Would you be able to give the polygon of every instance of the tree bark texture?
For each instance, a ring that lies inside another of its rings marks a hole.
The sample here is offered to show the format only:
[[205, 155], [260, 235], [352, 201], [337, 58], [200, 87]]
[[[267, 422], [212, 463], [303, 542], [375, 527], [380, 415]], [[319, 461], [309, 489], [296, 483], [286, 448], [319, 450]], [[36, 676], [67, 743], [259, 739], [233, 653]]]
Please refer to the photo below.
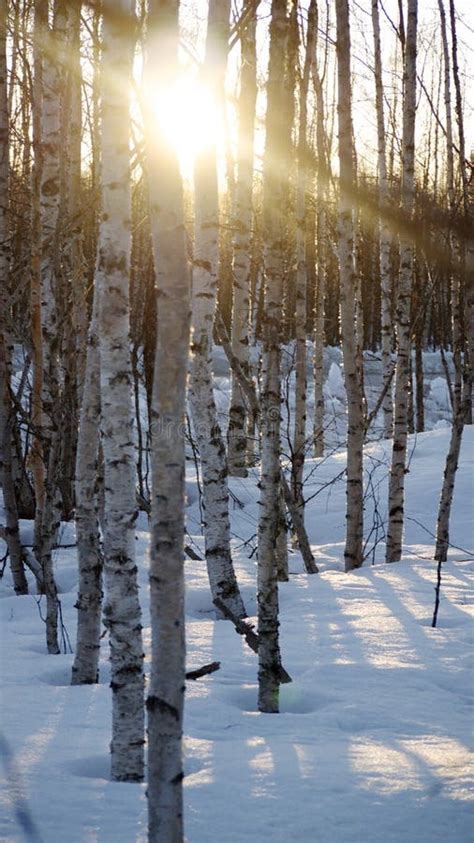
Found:
[[[232, 349], [238, 359], [246, 375], [250, 377], [249, 354], [250, 313], [249, 308], [252, 227], [253, 214], [252, 207], [254, 131], [257, 89], [256, 70], [256, 13], [254, 9], [241, 36], [241, 56], [240, 89], [238, 109], [239, 130], [238, 145], [236, 201], [233, 272]], [[233, 476], [247, 476], [247, 469], [246, 404], [238, 380], [232, 371], [231, 376], [231, 399], [229, 413], [228, 446], [229, 473]]]
[[[189, 397], [194, 431], [196, 436], [202, 466], [204, 529], [206, 559], [212, 595], [228, 602], [233, 612], [242, 618], [246, 614], [235, 575], [231, 556], [227, 459], [214, 398], [212, 379], [212, 335], [217, 296], [219, 215], [216, 152], [215, 144], [211, 144], [198, 154], [195, 166], [195, 238], [193, 267], [192, 336]], [[215, 96], [216, 106], [222, 109], [230, 10], [230, 0], [211, 0], [209, 7], [204, 78]]]
[[415, 125], [416, 101], [416, 70], [417, 0], [408, 0], [408, 9], [404, 65], [404, 82], [402, 160], [402, 208], [404, 228], [400, 236], [400, 263], [397, 304], [397, 352], [394, 419], [394, 431], [388, 502], [389, 520], [387, 533], [386, 562], [395, 562], [401, 559], [404, 516], [404, 485], [406, 466], [411, 357], [411, 299], [413, 279], [414, 248], [412, 239], [407, 232], [409, 222], [412, 218], [414, 203]]
[[280, 352], [286, 220], [282, 211], [286, 205], [286, 174], [283, 165], [287, 158], [288, 139], [286, 135], [287, 125], [284, 112], [285, 59], [288, 25], [285, 0], [273, 0], [271, 9], [270, 46], [267, 85], [266, 135], [264, 158], [264, 189], [265, 297], [263, 324], [263, 353], [261, 399], [261, 448], [260, 511], [258, 529], [258, 562], [257, 585], [258, 594], [259, 678], [258, 707], [261, 712], [279, 712], [279, 670], [280, 664], [277, 575], [275, 554], [280, 505], [280, 445], [281, 395]]
[[112, 714], [111, 770], [114, 781], [141, 781], [144, 774], [144, 701], [143, 650], [135, 555], [135, 524], [137, 516], [135, 484], [135, 455], [131, 390], [132, 386], [129, 339], [129, 264], [131, 229], [129, 134], [130, 121], [128, 91], [130, 86], [133, 49], [132, 37], [134, 20], [132, 0], [121, 0], [104, 6], [102, 69], [102, 208], [96, 277], [99, 299], [100, 349], [101, 429], [104, 462], [105, 518], [104, 543], [104, 572], [106, 596], [104, 621], [109, 631], [111, 667]]
[[363, 452], [364, 430], [363, 396], [360, 366], [358, 365], [356, 319], [356, 280], [354, 262], [354, 236], [353, 211], [355, 190], [353, 158], [350, 58], [351, 52], [348, 0], [336, 0], [337, 37], [338, 99], [340, 189], [338, 224], [338, 248], [340, 283], [341, 330], [345, 384], [347, 393], [348, 425], [347, 439], [346, 536], [344, 555], [346, 572], [361, 567], [363, 560]]
[[[146, 124], [148, 184], [157, 291], [157, 340], [151, 409], [152, 453], [152, 481], [150, 575], [150, 602], [152, 633], [151, 674], [147, 703], [148, 741], [148, 840], [152, 843], [179, 843], [183, 840], [182, 753], [182, 733], [185, 678], [184, 557], [185, 503], [185, 468], [184, 435], [190, 316], [190, 268], [188, 264], [183, 202], [183, 191], [178, 161], [174, 150], [148, 120]], [[148, 34], [145, 71], [147, 84], [155, 91], [173, 82], [177, 67], [178, 41], [178, 2], [174, 0], [152, 0], [149, 5]]]
[[76, 496], [75, 519], [79, 569], [78, 597], [76, 607], [78, 611], [75, 659], [72, 669], [72, 684], [92, 684], [98, 681], [102, 600], [102, 582], [103, 560], [98, 517], [97, 482], [99, 451], [99, 423], [101, 407], [100, 396], [100, 368], [98, 304], [99, 290], [95, 285], [92, 317], [89, 332], [85, 376], [80, 417], [76, 466]]

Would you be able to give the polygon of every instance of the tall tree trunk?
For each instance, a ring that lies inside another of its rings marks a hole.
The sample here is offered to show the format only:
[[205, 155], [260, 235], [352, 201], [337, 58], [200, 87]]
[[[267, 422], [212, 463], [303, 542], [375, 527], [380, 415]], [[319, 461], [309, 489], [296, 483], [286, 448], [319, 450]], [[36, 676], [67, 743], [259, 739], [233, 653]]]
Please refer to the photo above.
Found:
[[[455, 91], [455, 110], [458, 133], [459, 149], [459, 167], [461, 179], [464, 222], [464, 235], [460, 244], [460, 251], [466, 266], [467, 281], [466, 286], [466, 303], [468, 313], [473, 313], [474, 303], [474, 282], [472, 276], [474, 257], [474, 238], [472, 234], [472, 175], [470, 182], [468, 176], [468, 165], [466, 161], [465, 135], [461, 83], [458, 59], [458, 48], [455, 1], [449, 0], [452, 49], [452, 66]], [[472, 368], [474, 364], [474, 327], [472, 318], [466, 320], [465, 326], [467, 343], [467, 352], [469, 359], [469, 366], [465, 370], [471, 372], [470, 385], [471, 392], [466, 398], [468, 406], [466, 417], [467, 423], [473, 423], [474, 393], [474, 381], [472, 377]], [[474, 153], [471, 148], [471, 174]], [[443, 43], [443, 49], [447, 51], [447, 44]]]
[[[59, 256], [60, 156], [60, 106], [61, 72], [65, 58], [61, 52], [63, 4], [55, 0], [52, 29], [48, 21], [47, 9], [42, 2], [38, 3], [35, 18], [35, 36], [40, 44], [37, 66], [41, 84], [39, 128], [39, 153], [38, 180], [35, 187], [38, 191], [39, 215], [37, 232], [41, 241], [40, 256], [35, 255], [35, 277], [32, 289], [34, 309], [32, 321], [39, 318], [40, 324], [34, 323], [33, 333], [41, 336], [38, 360], [42, 360], [41, 395], [35, 398], [40, 401], [40, 411], [37, 419], [41, 440], [40, 454], [44, 464], [42, 483], [35, 516], [35, 550], [42, 569], [46, 596], [46, 634], [48, 653], [57, 655], [60, 651], [58, 639], [58, 618], [59, 604], [53, 566], [53, 549], [61, 521], [61, 507], [58, 482], [61, 468], [60, 455], [60, 442], [61, 396], [58, 361], [60, 336], [56, 298], [58, 286]], [[36, 263], [39, 257], [39, 271]], [[35, 298], [39, 294], [40, 302]]]
[[10, 358], [6, 324], [9, 263], [8, 196], [9, 164], [9, 120], [7, 90], [7, 58], [6, 47], [7, 25], [7, 5], [5, 0], [1, 0], [0, 5], [0, 478], [2, 486], [6, 519], [5, 534], [9, 554], [14, 587], [16, 594], [28, 594], [28, 586], [24, 571], [18, 521], [18, 514], [12, 469], [12, 410], [10, 394]]
[[[219, 214], [216, 155], [215, 144], [211, 144], [198, 154], [195, 169], [195, 237], [193, 270], [192, 339], [192, 356], [190, 366], [190, 401], [194, 431], [197, 439], [202, 467], [205, 552], [213, 600], [219, 597], [239, 617], [245, 617], [245, 610], [233, 568], [230, 545], [228, 473], [224, 442], [218, 420], [212, 385], [212, 335], [217, 293]], [[216, 106], [223, 109], [224, 80], [227, 54], [230, 8], [230, 0], [211, 0], [209, 7], [204, 79], [214, 93]]]
[[[449, 547], [449, 528], [456, 473], [458, 466], [464, 425], [468, 419], [470, 407], [472, 372], [472, 359], [464, 342], [462, 329], [463, 321], [461, 279], [462, 274], [466, 279], [466, 292], [473, 283], [473, 267], [469, 259], [465, 265], [464, 243], [458, 251], [458, 261], [454, 260], [455, 244], [453, 234], [449, 231], [449, 241], [452, 261], [454, 265], [451, 281], [451, 299], [454, 381], [452, 400], [453, 415], [450, 442], [445, 467], [437, 521], [435, 557], [440, 565], [446, 561]], [[451, 222], [456, 212], [456, 203], [454, 185], [454, 165], [450, 78], [450, 65], [445, 12], [442, 0], [438, 0], [440, 16], [444, 64], [444, 97], [446, 117], [446, 190]], [[465, 296], [466, 318], [466, 326], [471, 326], [474, 315], [472, 296]], [[456, 91], [458, 114], [462, 115], [458, 86]], [[455, 29], [453, 43], [453, 61], [457, 62]], [[460, 146], [464, 151], [464, 139], [462, 129], [460, 135]], [[463, 355], [465, 374], [463, 391]], [[464, 169], [464, 161], [460, 160], [460, 166]], [[455, 25], [452, 17], [450, 24]]]
[[144, 774], [144, 693], [143, 652], [135, 554], [135, 523], [137, 516], [135, 485], [135, 464], [129, 335], [129, 268], [131, 217], [129, 139], [130, 124], [128, 91], [130, 87], [133, 51], [134, 5], [131, 0], [117, 0], [104, 6], [102, 73], [102, 209], [96, 277], [99, 298], [101, 419], [105, 496], [104, 571], [106, 591], [104, 621], [109, 630], [111, 661], [112, 715], [111, 777], [116, 781], [140, 781]]
[[408, 407], [411, 361], [411, 298], [413, 278], [413, 243], [410, 230], [414, 204], [414, 174], [416, 85], [417, 0], [408, 0], [408, 9], [404, 64], [403, 138], [402, 143], [402, 211], [403, 217], [400, 238], [400, 263], [397, 308], [397, 351], [393, 447], [388, 500], [389, 519], [386, 552], [386, 562], [395, 562], [401, 559], [404, 516], [404, 485], [406, 466], [408, 423]]
[[[249, 19], [241, 35], [241, 56], [240, 89], [238, 109], [239, 131], [238, 146], [236, 204], [233, 273], [232, 348], [246, 375], [250, 377], [249, 356], [249, 303], [251, 259], [252, 223], [253, 216], [252, 207], [254, 131], [257, 89], [256, 70], [256, 11], [252, 9]], [[228, 446], [229, 473], [233, 476], [247, 476], [247, 438], [245, 432], [247, 412], [243, 395], [236, 376], [231, 372], [231, 399], [229, 413]]]
[[99, 531], [97, 489], [97, 478], [99, 451], [100, 387], [100, 370], [98, 302], [99, 292], [95, 285], [92, 320], [89, 331], [86, 366], [79, 428], [76, 467], [76, 498], [75, 519], [79, 569], [78, 597], [76, 607], [78, 611], [76, 651], [72, 672], [72, 685], [97, 683], [100, 651], [100, 630], [101, 626], [103, 557]]
[[379, 12], [379, 0], [372, 0], [372, 17], [374, 48], [376, 110], [377, 118], [378, 162], [379, 242], [380, 277], [381, 293], [381, 335], [382, 357], [382, 389], [386, 391], [382, 406], [384, 425], [384, 438], [391, 438], [393, 427], [393, 403], [391, 386], [386, 385], [390, 383], [392, 376], [392, 364], [391, 359], [393, 328], [392, 319], [391, 263], [390, 259], [391, 245], [391, 235], [387, 217], [388, 211], [388, 186], [386, 164], [386, 132], [384, 116], [384, 96], [382, 72], [381, 46]]
[[70, 0], [65, 9], [63, 38], [65, 59], [64, 63], [61, 105], [61, 191], [60, 214], [63, 221], [61, 235], [62, 290], [60, 319], [63, 323], [61, 356], [62, 368], [62, 393], [63, 415], [61, 430], [61, 476], [59, 480], [64, 516], [68, 520], [74, 509], [74, 483], [80, 402], [85, 373], [88, 325], [88, 311], [85, 293], [85, 263], [83, 249], [81, 191], [82, 102], [81, 98], [82, 76], [80, 50], [81, 0]]
[[32, 208], [31, 212], [32, 224], [30, 295], [31, 328], [33, 352], [33, 365], [31, 411], [33, 430], [33, 438], [30, 455], [30, 464], [33, 477], [35, 497], [35, 519], [34, 542], [35, 548], [39, 548], [45, 497], [45, 468], [43, 442], [41, 432], [43, 425], [42, 397], [43, 389], [43, 343], [41, 327], [41, 255], [42, 241], [40, 202], [40, 189], [42, 173], [41, 117], [43, 93], [43, 30], [47, 22], [47, 0], [35, 0], [34, 12], [33, 62], [34, 72], [32, 91], [32, 126], [34, 161], [32, 173]]
[[346, 572], [361, 567], [363, 560], [363, 457], [364, 423], [362, 382], [360, 367], [358, 363], [355, 303], [356, 299], [356, 282], [354, 262], [354, 238], [353, 211], [355, 187], [354, 180], [352, 127], [350, 59], [351, 51], [348, 0], [336, 0], [337, 37], [339, 148], [340, 190], [338, 224], [338, 248], [340, 279], [341, 330], [345, 381], [348, 407], [346, 513], [346, 540], [344, 554]]
[[313, 68], [313, 79], [316, 95], [316, 136], [317, 158], [316, 213], [317, 253], [317, 271], [314, 314], [314, 429], [313, 436], [315, 457], [322, 457], [324, 453], [324, 417], [325, 405], [323, 388], [324, 384], [325, 303], [326, 287], [326, 254], [327, 238], [326, 223], [327, 219], [326, 206], [326, 198], [328, 175], [326, 160], [325, 117], [323, 86], [315, 58]]
[[[185, 666], [184, 576], [185, 460], [183, 431], [185, 411], [190, 312], [190, 268], [188, 264], [182, 186], [178, 160], [173, 149], [160, 134], [157, 138], [151, 122], [147, 126], [147, 158], [150, 210], [158, 296], [157, 319], [157, 341], [151, 414], [152, 424], [152, 478], [153, 486], [151, 516], [152, 534], [150, 557], [150, 577], [152, 648], [150, 684], [147, 702], [148, 720], [148, 794], [150, 843], [180, 843], [183, 839], [182, 772], [182, 736]], [[176, 0], [153, 0], [149, 3], [146, 82], [154, 92], [172, 84], [177, 67], [178, 39], [178, 5]]]
[[317, 7], [316, 0], [311, 0], [308, 12], [308, 19], [305, 58], [299, 93], [298, 160], [296, 211], [296, 305], [295, 322], [296, 344], [296, 363], [295, 409], [292, 462], [293, 495], [301, 507], [303, 503], [303, 479], [306, 445], [306, 338], [308, 273], [306, 259], [306, 246], [309, 172], [308, 161], [307, 124], [308, 94], [311, 68], [316, 47], [316, 39]]
[[266, 132], [263, 183], [264, 197], [265, 301], [263, 324], [263, 366], [261, 396], [261, 430], [262, 436], [260, 513], [258, 528], [258, 563], [257, 586], [258, 590], [259, 680], [258, 708], [264, 712], [279, 712], [279, 678], [280, 656], [278, 629], [278, 593], [275, 551], [278, 525], [280, 485], [280, 415], [281, 411], [280, 352], [286, 222], [283, 211], [286, 204], [285, 190], [287, 182], [283, 164], [286, 160], [289, 140], [285, 133], [289, 130], [285, 116], [284, 92], [286, 43], [288, 28], [285, 0], [272, 0], [267, 88]]

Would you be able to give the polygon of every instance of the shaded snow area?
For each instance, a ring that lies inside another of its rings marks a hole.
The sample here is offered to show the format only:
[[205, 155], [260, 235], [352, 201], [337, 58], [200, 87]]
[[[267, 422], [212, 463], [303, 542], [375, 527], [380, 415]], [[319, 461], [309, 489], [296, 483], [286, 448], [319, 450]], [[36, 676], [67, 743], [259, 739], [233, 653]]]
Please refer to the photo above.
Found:
[[[271, 715], [257, 713], [256, 658], [228, 622], [214, 618], [204, 562], [187, 560], [187, 664], [192, 669], [214, 660], [222, 662], [218, 673], [187, 684], [185, 715], [185, 824], [188, 843], [290, 843], [469, 843], [473, 833], [472, 785], [469, 749], [472, 724], [473, 478], [474, 428], [466, 428], [453, 508], [450, 558], [444, 569], [438, 629], [430, 629], [436, 574], [433, 552], [436, 512], [450, 430], [440, 429], [410, 438], [410, 470], [407, 476], [407, 520], [403, 562], [388, 567], [383, 563], [389, 442], [371, 443], [366, 447], [366, 565], [354, 574], [344, 575], [342, 561], [345, 517], [344, 452], [306, 463], [306, 522], [321, 574], [307, 577], [298, 551], [290, 552], [290, 582], [280, 586], [282, 660], [294, 682], [281, 688], [281, 714]], [[132, 843], [146, 840], [146, 786], [109, 782], [110, 699], [107, 638], [102, 641], [101, 680], [98, 686], [69, 687], [72, 655], [49, 656], [45, 654], [44, 628], [35, 596], [14, 597], [8, 570], [1, 581], [1, 719], [4, 786], [0, 814], [0, 839], [16, 843], [24, 840], [16, 812], [24, 809], [39, 833], [26, 839], [55, 843]], [[249, 615], [255, 620], [257, 472], [245, 480], [231, 480], [233, 545], [237, 571]], [[61, 547], [54, 554], [64, 621], [72, 645], [75, 637], [76, 564], [74, 547]], [[147, 580], [148, 523], [141, 514], [137, 538], [148, 671], [150, 633]], [[188, 473], [188, 543], [202, 553], [196, 478], [191, 460]], [[73, 525], [63, 526], [61, 545], [74, 543]]]

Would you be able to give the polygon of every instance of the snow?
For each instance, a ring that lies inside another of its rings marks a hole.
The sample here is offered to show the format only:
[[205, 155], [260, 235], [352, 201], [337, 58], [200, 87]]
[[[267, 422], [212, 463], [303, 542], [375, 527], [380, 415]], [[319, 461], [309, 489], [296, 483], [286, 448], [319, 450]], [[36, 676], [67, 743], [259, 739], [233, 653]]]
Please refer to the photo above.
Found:
[[[444, 569], [438, 629], [431, 628], [436, 568], [433, 558], [436, 513], [450, 433], [429, 413], [430, 432], [411, 436], [403, 562], [389, 566], [383, 563], [390, 442], [370, 442], [366, 447], [366, 564], [359, 572], [343, 573], [343, 548], [345, 521], [344, 450], [306, 463], [306, 524], [321, 574], [307, 576], [299, 552], [290, 550], [290, 581], [280, 586], [282, 661], [294, 682], [281, 687], [281, 714], [268, 716], [257, 712], [256, 658], [228, 621], [216, 621], [203, 562], [187, 560], [187, 662], [190, 669], [215, 660], [222, 662], [220, 671], [187, 685], [185, 716], [185, 826], [188, 843], [265, 843], [373, 843], [467, 843], [473, 836], [471, 740], [472, 722], [472, 620], [474, 565], [473, 502], [474, 428], [465, 430], [451, 523], [452, 548]], [[1, 796], [0, 839], [15, 843], [25, 839], [56, 843], [138, 843], [146, 840], [146, 786], [109, 781], [110, 700], [107, 639], [102, 640], [100, 685], [84, 687], [69, 686], [72, 655], [47, 656], [37, 596], [15, 597], [7, 570], [0, 585], [1, 729], [8, 745], [0, 744], [5, 779]], [[234, 559], [248, 611], [255, 621], [257, 471], [247, 478], [231, 480]], [[61, 547], [55, 557], [65, 627], [72, 642], [75, 636], [76, 564], [74, 547]], [[141, 513], [137, 533], [147, 670], [150, 637], [147, 580], [148, 522]], [[188, 542], [203, 555], [195, 466], [190, 460], [187, 477]], [[38, 834], [23, 835], [17, 814], [23, 799]], [[330, 354], [327, 367], [330, 394], [336, 397], [338, 358]], [[73, 545], [74, 527], [68, 523], [61, 534], [61, 545]], [[219, 375], [222, 397], [228, 395], [228, 376], [223, 365]], [[429, 392], [442, 396], [434, 367]], [[31, 525], [24, 522], [21, 533], [26, 536]]]

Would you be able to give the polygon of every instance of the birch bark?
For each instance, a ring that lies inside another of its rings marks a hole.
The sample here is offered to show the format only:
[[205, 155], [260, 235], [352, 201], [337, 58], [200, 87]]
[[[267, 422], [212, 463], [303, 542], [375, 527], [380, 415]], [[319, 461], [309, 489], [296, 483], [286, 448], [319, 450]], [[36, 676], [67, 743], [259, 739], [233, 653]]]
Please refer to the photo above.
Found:
[[[462, 247], [458, 252], [458, 261], [453, 260], [454, 270], [451, 280], [451, 298], [454, 375], [453, 402], [453, 415], [450, 442], [445, 465], [437, 522], [435, 557], [439, 564], [446, 562], [449, 546], [450, 518], [454, 491], [455, 479], [459, 461], [464, 426], [467, 421], [471, 395], [472, 363], [467, 347], [463, 342], [461, 291], [461, 276], [464, 268], [468, 287], [473, 280], [473, 269], [468, 259], [467, 266], [462, 267]], [[444, 66], [444, 93], [446, 128], [446, 189], [450, 214], [453, 218], [456, 211], [456, 203], [454, 185], [454, 163], [450, 79], [450, 63], [445, 12], [442, 0], [437, 0], [440, 16]], [[472, 299], [466, 296], [466, 326], [471, 325], [474, 317]], [[455, 258], [455, 246], [453, 234], [450, 233], [451, 258]], [[463, 391], [463, 350], [465, 374]]]
[[354, 182], [350, 59], [351, 51], [348, 0], [336, 0], [339, 150], [340, 188], [338, 220], [338, 249], [340, 280], [341, 331], [345, 382], [348, 409], [346, 511], [346, 539], [344, 555], [346, 572], [361, 567], [363, 560], [363, 452], [364, 430], [363, 396], [361, 374], [357, 358], [356, 303], [356, 282], [354, 262], [354, 228], [353, 224]]
[[[256, 10], [252, 9], [249, 20], [241, 36], [241, 56], [240, 89], [238, 110], [239, 128], [237, 168], [236, 209], [234, 248], [233, 273], [232, 348], [246, 375], [250, 377], [249, 354], [249, 302], [251, 258], [253, 164], [255, 115], [257, 91], [256, 68]], [[231, 372], [231, 399], [229, 413], [228, 448], [229, 473], [233, 476], [247, 476], [247, 440], [245, 429], [247, 412], [243, 395], [236, 376]]]
[[34, 10], [33, 62], [34, 72], [32, 91], [32, 125], [34, 160], [32, 175], [32, 228], [30, 294], [31, 328], [33, 353], [32, 404], [32, 422], [34, 433], [30, 455], [30, 461], [33, 477], [35, 497], [35, 518], [34, 541], [35, 547], [39, 547], [45, 495], [45, 465], [41, 430], [43, 423], [42, 401], [43, 383], [43, 344], [41, 326], [41, 233], [40, 192], [42, 165], [41, 132], [41, 118], [43, 87], [42, 33], [47, 15], [47, 6], [45, 0], [36, 0]]
[[270, 31], [270, 46], [267, 85], [266, 133], [264, 159], [264, 200], [265, 298], [263, 322], [263, 351], [261, 401], [261, 489], [258, 531], [258, 562], [257, 585], [258, 593], [259, 681], [258, 706], [260, 711], [274, 713], [279, 711], [279, 679], [280, 655], [278, 629], [278, 593], [275, 552], [278, 524], [280, 484], [280, 435], [281, 391], [280, 350], [286, 220], [282, 212], [286, 204], [285, 187], [287, 187], [285, 170], [282, 165], [286, 160], [289, 139], [285, 133], [288, 127], [284, 106], [285, 61], [288, 24], [285, 0], [272, 0]]
[[53, 567], [53, 546], [60, 526], [61, 506], [58, 484], [60, 469], [60, 444], [57, 417], [60, 400], [58, 361], [59, 340], [56, 301], [56, 286], [54, 281], [59, 265], [58, 242], [58, 228], [60, 193], [60, 119], [61, 21], [64, 6], [56, 0], [52, 28], [48, 21], [47, 6], [39, 1], [35, 14], [35, 33], [38, 43], [37, 69], [39, 73], [38, 92], [40, 110], [37, 116], [37, 150], [40, 154], [36, 173], [37, 205], [35, 271], [35, 276], [32, 288], [33, 306], [32, 322], [38, 345], [37, 363], [41, 362], [42, 372], [37, 374], [37, 386], [41, 384], [41, 393], [35, 396], [38, 414], [33, 413], [39, 428], [41, 442], [39, 454], [44, 466], [38, 469], [41, 478], [35, 518], [35, 551], [42, 569], [46, 596], [46, 631], [47, 649], [50, 654], [58, 654], [60, 650], [58, 639], [58, 613], [59, 605]]
[[298, 161], [296, 208], [296, 300], [295, 325], [296, 345], [295, 368], [296, 379], [295, 392], [295, 410], [293, 444], [292, 467], [293, 494], [298, 504], [303, 506], [303, 479], [306, 445], [306, 332], [307, 310], [307, 290], [308, 276], [306, 260], [306, 244], [308, 201], [308, 181], [309, 177], [307, 131], [308, 94], [311, 68], [313, 63], [316, 44], [317, 0], [311, 0], [308, 11], [306, 50], [299, 94]]
[[313, 73], [313, 80], [316, 96], [316, 136], [317, 158], [316, 211], [317, 255], [317, 263], [314, 322], [314, 407], [314, 457], [322, 457], [324, 453], [324, 417], [325, 405], [323, 388], [324, 382], [325, 304], [326, 282], [326, 246], [327, 242], [326, 225], [326, 209], [327, 173], [325, 139], [325, 116], [323, 87], [316, 60], [314, 56]]
[[98, 286], [94, 290], [93, 312], [89, 331], [85, 377], [79, 427], [76, 467], [76, 497], [75, 518], [79, 571], [78, 597], [76, 607], [78, 611], [76, 649], [72, 673], [72, 684], [92, 684], [98, 682], [102, 596], [102, 581], [103, 559], [98, 520], [97, 479], [99, 449], [100, 389], [100, 369], [98, 303]]
[[111, 665], [112, 715], [111, 772], [115, 781], [140, 781], [144, 773], [144, 695], [143, 652], [135, 554], [135, 523], [137, 515], [135, 488], [135, 456], [131, 394], [131, 370], [129, 340], [129, 264], [131, 224], [130, 211], [129, 96], [133, 51], [132, 37], [134, 20], [132, 0], [118, 0], [104, 5], [102, 68], [102, 209], [96, 277], [99, 299], [100, 347], [101, 431], [104, 462], [105, 512], [104, 549], [104, 572], [106, 591], [104, 621], [109, 630]]
[[379, 243], [379, 257], [381, 292], [381, 334], [382, 356], [382, 389], [386, 390], [382, 405], [385, 438], [391, 438], [393, 426], [393, 400], [391, 387], [387, 386], [392, 376], [392, 366], [391, 357], [393, 332], [391, 298], [391, 264], [390, 259], [391, 237], [390, 230], [387, 220], [388, 185], [386, 163], [386, 151], [384, 109], [384, 96], [382, 72], [381, 45], [379, 11], [379, 0], [372, 0], [372, 17], [374, 53], [375, 96], [377, 123], [378, 163]]
[[401, 557], [404, 516], [404, 481], [405, 477], [408, 427], [408, 406], [411, 358], [411, 299], [413, 276], [413, 242], [408, 232], [414, 205], [414, 174], [416, 91], [417, 0], [408, 0], [408, 8], [404, 62], [404, 82], [402, 159], [402, 198], [403, 228], [400, 238], [400, 264], [397, 309], [397, 354], [394, 415], [394, 431], [388, 502], [389, 518], [387, 536], [386, 563], [399, 561]]
[[[193, 267], [192, 336], [189, 397], [194, 430], [197, 439], [202, 467], [205, 552], [212, 597], [222, 599], [238, 617], [245, 617], [245, 610], [233, 568], [230, 546], [228, 475], [225, 447], [218, 420], [212, 385], [212, 335], [217, 293], [219, 215], [216, 152], [215, 145], [211, 145], [198, 155], [195, 166], [195, 238]], [[210, 0], [204, 69], [204, 77], [215, 97], [216, 104], [222, 109], [223, 101], [230, 9], [230, 0]]]
[[[183, 838], [182, 773], [182, 732], [185, 674], [184, 568], [185, 472], [184, 433], [190, 314], [190, 268], [188, 264], [181, 177], [175, 152], [160, 133], [154, 133], [150, 119], [147, 128], [147, 158], [151, 221], [158, 295], [157, 318], [157, 342], [151, 411], [152, 427], [152, 537], [150, 559], [150, 583], [152, 638], [152, 660], [149, 692], [147, 701], [148, 721], [148, 794], [150, 843], [181, 843]], [[147, 83], [155, 91], [172, 84], [177, 68], [179, 33], [177, 0], [152, 0], [149, 5], [146, 74]]]
[[5, 0], [1, 0], [0, 5], [0, 478], [2, 485], [6, 521], [5, 532], [15, 593], [20, 594], [28, 594], [28, 586], [24, 570], [18, 520], [18, 514], [12, 469], [12, 438], [10, 384], [10, 356], [6, 322], [9, 266], [8, 197], [9, 162], [9, 119], [7, 89], [7, 6]]

